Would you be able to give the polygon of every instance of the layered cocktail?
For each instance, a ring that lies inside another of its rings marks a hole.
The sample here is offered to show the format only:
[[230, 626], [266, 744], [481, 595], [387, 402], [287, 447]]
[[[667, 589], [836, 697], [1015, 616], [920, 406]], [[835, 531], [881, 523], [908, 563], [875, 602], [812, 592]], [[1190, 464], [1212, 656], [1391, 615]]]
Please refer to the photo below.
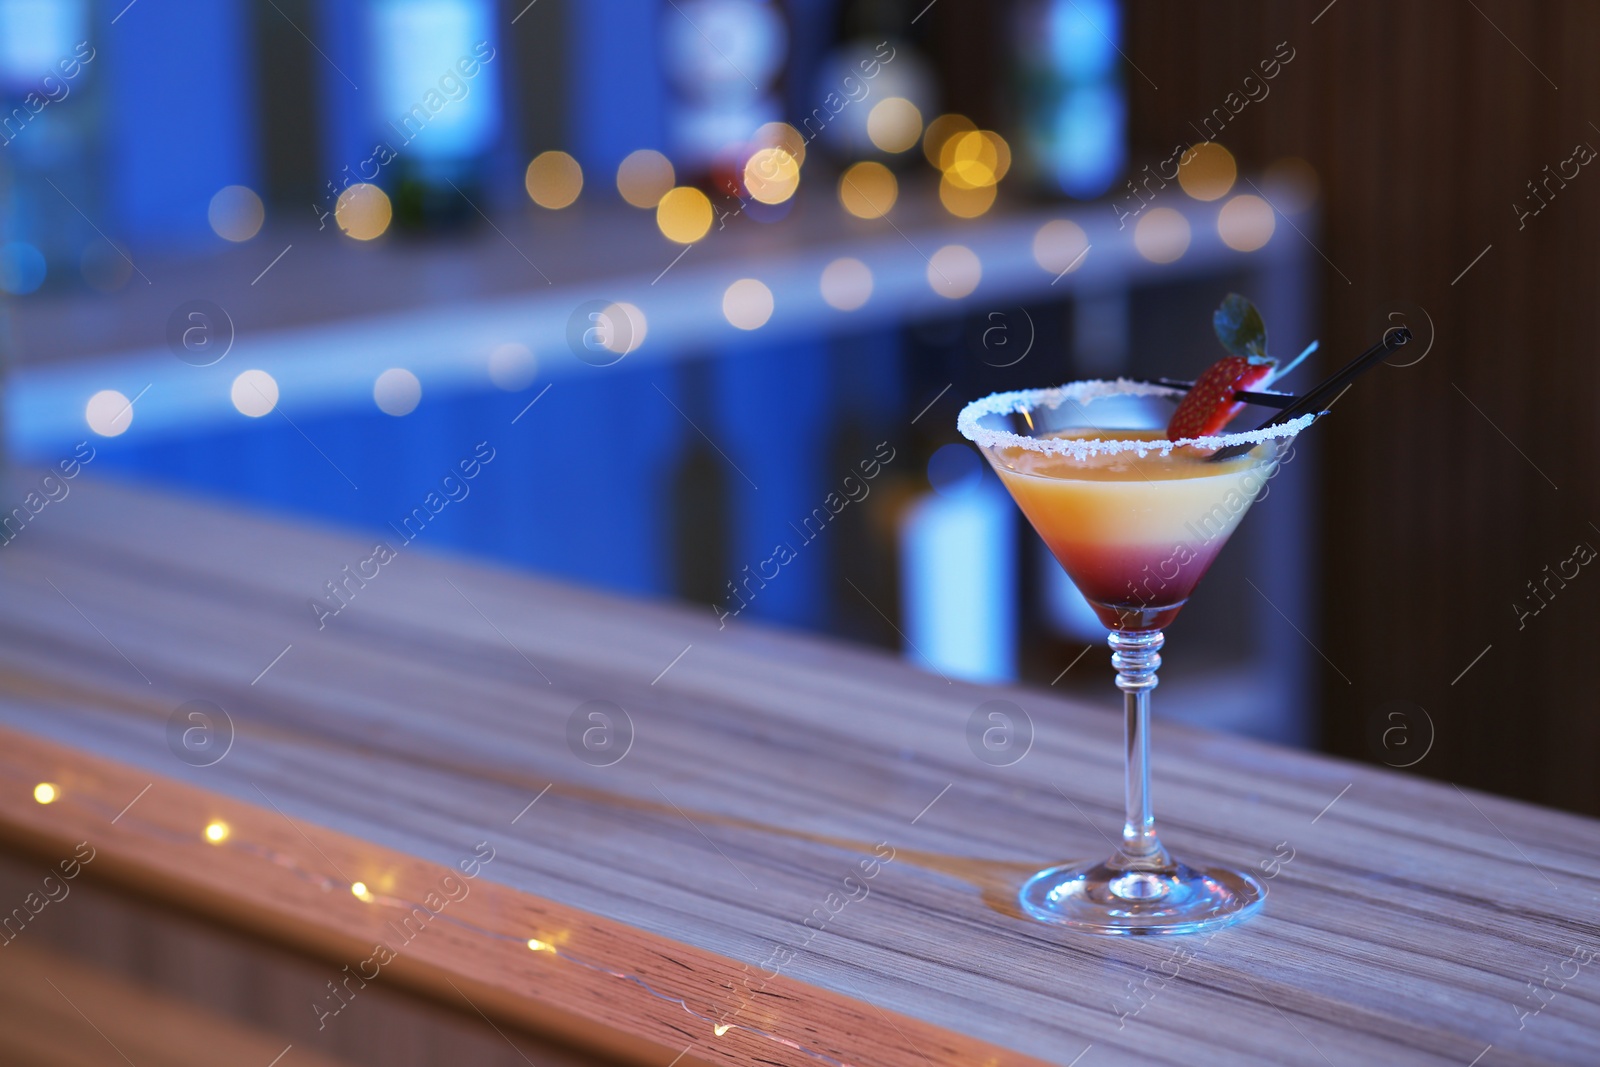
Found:
[[[1155, 833], [1149, 782], [1149, 694], [1156, 686], [1163, 635], [1244, 515], [1282, 463], [1295, 436], [1323, 414], [1355, 378], [1411, 341], [1407, 327], [1391, 327], [1380, 341], [1300, 396], [1265, 390], [1316, 350], [1314, 341], [1285, 367], [1268, 357], [1263, 320], [1250, 301], [1231, 293], [1212, 317], [1216, 336], [1228, 352], [1193, 383], [1143, 380], [1081, 381], [1054, 388], [994, 394], [965, 406], [957, 428], [980, 449], [1046, 544], [1107, 627], [1117, 685], [1124, 693], [1126, 753], [1125, 818], [1121, 844], [1108, 860], [1051, 867], [1035, 874], [1020, 890], [1020, 906], [1034, 918], [1101, 934], [1188, 933], [1236, 921], [1260, 909], [1265, 890], [1250, 874], [1226, 868], [1195, 869], [1172, 858]], [[1229, 434], [1226, 426], [1251, 403], [1277, 410], [1255, 430]]]
[[1149, 692], [1156, 686], [1163, 634], [1280, 463], [1289, 441], [1316, 416], [1311, 414], [1253, 432], [1172, 439], [1167, 428], [1187, 391], [1144, 381], [1078, 381], [1058, 388], [996, 394], [966, 406], [957, 425], [980, 448], [1031, 523], [1107, 627], [1119, 686], [1125, 693], [1128, 766], [1125, 827], [1118, 852], [1104, 862], [1055, 867], [1037, 873], [1022, 889], [1021, 906], [1035, 918], [1104, 933], [1181, 933], [1241, 919], [1258, 908], [1265, 894], [1249, 874], [1221, 868], [1198, 870], [1173, 859], [1155, 834], [1148, 775]]

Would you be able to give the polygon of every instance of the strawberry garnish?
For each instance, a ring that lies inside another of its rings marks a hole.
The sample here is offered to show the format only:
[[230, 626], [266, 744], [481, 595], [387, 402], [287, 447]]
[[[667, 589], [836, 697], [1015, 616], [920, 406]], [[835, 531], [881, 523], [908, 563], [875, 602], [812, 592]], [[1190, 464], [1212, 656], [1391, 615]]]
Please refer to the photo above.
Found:
[[1276, 365], [1273, 360], [1258, 356], [1229, 355], [1216, 362], [1200, 377], [1184, 397], [1168, 423], [1167, 438], [1173, 441], [1219, 434], [1246, 405], [1234, 395], [1239, 391], [1248, 390], [1270, 378]]

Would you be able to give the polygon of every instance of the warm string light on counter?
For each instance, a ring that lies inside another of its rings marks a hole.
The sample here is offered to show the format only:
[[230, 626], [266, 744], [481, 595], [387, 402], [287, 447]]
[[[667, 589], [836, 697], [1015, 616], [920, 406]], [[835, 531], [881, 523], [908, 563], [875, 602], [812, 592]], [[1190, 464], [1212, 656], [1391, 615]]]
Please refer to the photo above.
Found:
[[[561, 947], [569, 937], [566, 931], [543, 937], [512, 936], [462, 920], [444, 911], [433, 913], [434, 919], [497, 942], [520, 945], [537, 954], [552, 956], [568, 964], [631, 984], [652, 997], [682, 1009], [687, 1015], [709, 1026], [714, 1037], [721, 1037], [733, 1030], [779, 1044], [834, 1067], [852, 1067], [848, 1063], [774, 1033], [746, 1023], [719, 1021], [716, 1017], [691, 1006], [686, 999], [660, 991], [642, 977], [590, 961]], [[405, 912], [428, 907], [422, 902], [376, 893], [363, 881], [340, 883], [302, 865], [295, 857], [236, 838], [228, 823], [213, 818], [200, 829], [199, 837], [213, 846], [230, 848], [270, 862], [326, 892], [344, 888], [365, 906], [393, 908]], [[60, 798], [60, 786], [48, 781], [35, 784], [32, 796], [37, 803], [47, 806]], [[159, 824], [144, 823], [143, 832], [176, 843], [193, 842], [195, 837], [177, 834]], [[103, 807], [90, 799], [90, 806]]]

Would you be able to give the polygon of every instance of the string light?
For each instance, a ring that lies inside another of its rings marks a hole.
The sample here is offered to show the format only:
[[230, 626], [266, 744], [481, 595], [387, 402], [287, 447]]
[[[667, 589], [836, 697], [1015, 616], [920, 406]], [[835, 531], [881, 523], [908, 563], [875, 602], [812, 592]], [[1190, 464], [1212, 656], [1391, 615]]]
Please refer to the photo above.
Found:
[[247, 241], [258, 233], [264, 221], [264, 206], [259, 196], [250, 188], [240, 185], [229, 185], [220, 190], [212, 197], [208, 207], [208, 221], [213, 231], [219, 236], [231, 242]]
[[128, 429], [131, 424], [133, 413], [132, 401], [120, 391], [107, 389], [95, 393], [88, 401], [85, 408], [85, 419], [90, 429], [98, 435], [108, 437], [120, 435]]
[[745, 187], [753, 198], [764, 204], [774, 205], [785, 202], [793, 196], [798, 187], [800, 176], [800, 165], [794, 156], [784, 147], [766, 147], [755, 152], [746, 163], [743, 172]]
[[751, 141], [752, 147], [776, 147], [785, 149], [795, 160], [798, 164], [804, 164], [806, 156], [806, 139], [792, 126], [785, 122], [768, 122], [760, 127]]
[[873, 106], [868, 115], [867, 124], [868, 137], [877, 148], [888, 153], [901, 153], [915, 146], [921, 137], [923, 128], [921, 113], [911, 101], [903, 97], [890, 96], [883, 99]]
[[837, 310], [852, 311], [864, 305], [871, 296], [873, 288], [873, 276], [869, 267], [861, 261], [852, 257], [842, 257], [831, 262], [823, 269], [820, 280], [820, 290], [824, 301]]
[[709, 199], [698, 189], [691, 186], [677, 186], [661, 196], [656, 209], [656, 222], [661, 233], [673, 242], [686, 245], [696, 243], [708, 233], [713, 219], [713, 213]]
[[257, 369], [243, 371], [234, 381], [230, 393], [232, 404], [241, 414], [255, 418], [264, 416], [275, 408], [279, 398], [279, 388], [274, 378], [267, 372]]
[[547, 151], [534, 158], [525, 170], [525, 187], [531, 199], [545, 209], [557, 210], [567, 207], [577, 199], [583, 186], [582, 168], [570, 154], [560, 151]]
[[[771, 1042], [786, 1049], [798, 1050], [816, 1059], [842, 1067], [841, 1061], [797, 1043], [791, 1038], [766, 1031], [749, 1022], [738, 1024], [717, 1022], [683, 997], [658, 988], [646, 976], [614, 970], [612, 964], [594, 962], [563, 948], [571, 932], [561, 929], [550, 941], [507, 934], [459, 920], [458, 925], [496, 943], [525, 945], [528, 950], [550, 954], [564, 963], [610, 979], [614, 979], [685, 1012], [702, 1023], [711, 1023], [715, 1036], [723, 1036], [737, 1024], [744, 1036]], [[293, 872], [294, 876], [324, 890], [335, 890], [341, 884], [302, 864], [297, 857], [278, 853], [262, 847], [242, 843], [241, 849], [264, 857]], [[376, 903], [378, 899], [363, 881], [348, 884], [351, 894], [365, 903]], [[39, 783], [34, 789], [40, 804], [57, 797], [59, 788], [51, 783]], [[385, 897], [384, 906], [406, 909], [424, 908], [425, 904]], [[231, 830], [219, 819], [208, 824], [202, 834], [209, 840], [213, 838], [214, 828], [220, 828], [225, 838], [231, 836]]]
[[863, 219], [876, 219], [888, 214], [898, 197], [898, 184], [894, 174], [881, 163], [866, 161], [857, 163], [846, 170], [841, 177], [838, 192], [841, 204], [850, 214]]
[[204, 830], [204, 836], [206, 840], [214, 844], [219, 844], [227, 840], [231, 832], [228, 824], [219, 820], [214, 820], [207, 825]]
[[397, 417], [403, 417], [415, 409], [420, 402], [422, 390], [420, 381], [414, 373], [404, 368], [389, 368], [380, 374], [375, 381], [373, 393], [375, 403], [384, 413]]
[[1232, 249], [1243, 252], [1255, 251], [1269, 242], [1275, 230], [1275, 213], [1268, 201], [1256, 195], [1242, 194], [1229, 199], [1218, 214], [1217, 225], [1219, 236]]
[[673, 186], [675, 178], [674, 166], [662, 153], [649, 149], [639, 149], [629, 154], [619, 166], [617, 174], [617, 187], [624, 200], [635, 208], [654, 209], [664, 194]]
[[923, 151], [930, 164], [943, 171], [948, 165], [943, 155], [946, 144], [958, 135], [976, 129], [975, 124], [963, 115], [955, 114], [944, 114], [928, 123], [923, 140]]
[[1065, 219], [1057, 219], [1046, 223], [1037, 231], [1032, 243], [1032, 252], [1036, 263], [1044, 270], [1053, 275], [1061, 275], [1077, 269], [1081, 264], [1089, 246], [1087, 235], [1078, 223]]
[[748, 331], [758, 329], [770, 319], [774, 309], [773, 291], [760, 281], [751, 277], [734, 281], [725, 291], [722, 302], [722, 311], [727, 321], [736, 328]]
[[620, 301], [607, 305], [599, 314], [601, 322], [607, 324], [602, 340], [603, 347], [620, 355], [626, 355], [639, 348], [647, 335], [648, 323], [643, 311], [631, 303]]
[[1221, 144], [1207, 141], [1196, 144], [1180, 161], [1178, 176], [1180, 186], [1192, 198], [1202, 201], [1214, 201], [1227, 194], [1234, 185], [1237, 175], [1237, 165], [1231, 152]]
[[59, 798], [59, 789], [55, 784], [47, 782], [41, 782], [34, 787], [33, 796], [38, 804], [47, 805]]
[[930, 286], [937, 294], [948, 299], [959, 299], [970, 295], [977, 287], [981, 279], [982, 269], [981, 260], [971, 249], [961, 245], [947, 245], [936, 251], [930, 258], [927, 270], [927, 279]]
[[946, 141], [940, 152], [941, 167], [946, 179], [961, 188], [974, 189], [995, 185], [1008, 172], [1011, 161], [1009, 145], [994, 131], [975, 130], [953, 136]]
[[960, 218], [976, 218], [984, 214], [993, 206], [996, 196], [996, 184], [991, 182], [973, 187], [966, 184], [954, 176], [956, 172], [952, 169], [944, 174], [940, 181], [939, 196], [942, 205], [950, 214]]
[[1134, 234], [1134, 244], [1140, 255], [1153, 263], [1164, 264], [1177, 261], [1186, 252], [1191, 240], [1191, 229], [1188, 221], [1180, 212], [1168, 207], [1157, 207], [1145, 212], [1136, 223]]
[[367, 241], [377, 238], [387, 230], [392, 218], [392, 205], [386, 193], [375, 184], [359, 183], [347, 187], [337, 199], [335, 210], [336, 221], [343, 233], [356, 240]]

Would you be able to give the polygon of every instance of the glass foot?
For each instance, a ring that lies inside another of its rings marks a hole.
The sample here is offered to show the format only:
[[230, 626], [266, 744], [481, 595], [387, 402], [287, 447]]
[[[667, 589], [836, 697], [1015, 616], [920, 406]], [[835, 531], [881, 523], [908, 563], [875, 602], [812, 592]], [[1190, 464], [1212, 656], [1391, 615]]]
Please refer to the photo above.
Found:
[[1119, 935], [1187, 934], [1212, 929], [1243, 920], [1260, 910], [1266, 894], [1259, 882], [1246, 873], [1223, 868], [1195, 869], [1176, 862], [1144, 870], [1102, 862], [1059, 866], [1038, 872], [1023, 887], [1018, 897], [1023, 910], [1033, 919], [1095, 933]]

